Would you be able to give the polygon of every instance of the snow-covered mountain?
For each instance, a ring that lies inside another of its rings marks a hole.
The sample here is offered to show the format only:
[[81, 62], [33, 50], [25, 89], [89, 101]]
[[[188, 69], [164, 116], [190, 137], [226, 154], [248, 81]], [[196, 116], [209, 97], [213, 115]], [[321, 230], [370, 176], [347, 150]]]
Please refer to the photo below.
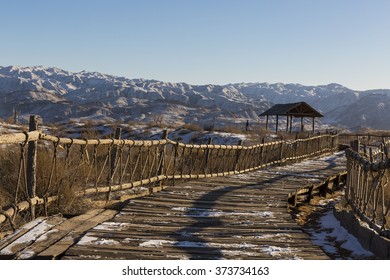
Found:
[[223, 125], [242, 122], [246, 120], [259, 121], [258, 114], [276, 103], [285, 103], [305, 101], [322, 112], [326, 116], [321, 122], [337, 124], [351, 128], [361, 126], [368, 126], [373, 128], [390, 129], [390, 123], [386, 121], [390, 105], [390, 90], [378, 90], [357, 92], [337, 84], [318, 86], [306, 86], [295, 84], [244, 83], [224, 85], [191, 85], [184, 83], [171, 83], [152, 80], [130, 79], [93, 72], [73, 73], [57, 68], [8, 66], [10, 67], [0, 67], [0, 118], [7, 118], [11, 116], [14, 109], [19, 112], [19, 119], [25, 119], [32, 114], [40, 115], [45, 122], [62, 122], [71, 119], [95, 119], [126, 122], [131, 121], [153, 122], [162, 120], [166, 123], [198, 123], [204, 125]]

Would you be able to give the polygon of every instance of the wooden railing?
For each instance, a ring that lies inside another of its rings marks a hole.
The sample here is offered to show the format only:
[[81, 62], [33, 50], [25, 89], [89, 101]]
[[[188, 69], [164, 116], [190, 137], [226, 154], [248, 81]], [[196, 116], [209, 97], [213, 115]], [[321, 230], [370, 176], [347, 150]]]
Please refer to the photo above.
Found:
[[389, 182], [390, 174], [390, 160], [388, 156], [388, 151], [389, 141], [383, 141], [382, 145], [373, 152], [372, 147], [368, 154], [365, 147], [362, 147], [357, 140], [355, 143], [351, 143], [352, 148], [346, 149], [347, 165], [347, 179], [346, 198], [349, 204], [357, 215], [379, 234], [384, 236], [390, 239], [390, 186]]
[[360, 134], [354, 134], [350, 133], [352, 134], [339, 134], [339, 143], [343, 145], [348, 145], [353, 141], [359, 141], [360, 144], [370, 146], [374, 146], [379, 147], [382, 143], [387, 142], [390, 140], [390, 136], [388, 135], [380, 135]]
[[161, 140], [148, 141], [122, 140], [118, 129], [113, 139], [77, 139], [56, 137], [35, 131], [0, 136], [0, 159], [2, 165], [7, 165], [0, 187], [7, 188], [11, 203], [10, 207], [2, 207], [0, 214], [0, 223], [8, 221], [12, 227], [17, 214], [26, 210], [30, 219], [35, 218], [37, 205], [41, 205], [38, 210], [46, 214], [48, 205], [55, 201], [60, 206], [66, 202], [71, 206], [74, 199], [81, 197], [98, 197], [103, 195], [105, 200], [117, 199], [126, 193], [159, 184], [167, 185], [174, 184], [176, 180], [232, 175], [257, 170], [271, 165], [292, 163], [307, 158], [338, 150], [338, 135], [321, 135], [303, 139], [267, 142], [251, 146], [235, 145], [214, 145], [211, 141], [204, 145], [185, 144], [168, 139], [166, 132]]

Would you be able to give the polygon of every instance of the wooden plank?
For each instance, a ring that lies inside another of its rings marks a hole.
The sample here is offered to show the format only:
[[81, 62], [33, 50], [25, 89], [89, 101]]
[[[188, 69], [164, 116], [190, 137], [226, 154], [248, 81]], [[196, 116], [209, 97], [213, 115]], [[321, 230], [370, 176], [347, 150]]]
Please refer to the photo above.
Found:
[[64, 253], [67, 249], [71, 246], [88, 230], [105, 221], [112, 219], [117, 213], [117, 211], [111, 210], [105, 210], [92, 218], [85, 221], [78, 226], [73, 229], [70, 233], [60, 240], [37, 255], [37, 258], [53, 259]]
[[[38, 223], [29, 230], [20, 236], [11, 243], [2, 249], [0, 253], [1, 258], [14, 258], [16, 255], [38, 239], [45, 233], [56, 225], [61, 223], [67, 219], [57, 216], [53, 216], [45, 219]], [[27, 259], [30, 255], [30, 252], [26, 252]]]
[[25, 234], [40, 223], [46, 219], [47, 218], [41, 217], [38, 218], [24, 225], [20, 228], [18, 229], [14, 232], [3, 239], [1, 240], [0, 245], [0, 250], [1, 250], [6, 247], [17, 239]]
[[48, 231], [41, 235], [39, 239], [35, 240], [35, 242], [28, 246], [22, 251], [15, 255], [17, 259], [21, 259], [32, 258], [50, 246], [64, 237], [70, 232], [78, 227], [83, 223], [104, 211], [103, 209], [95, 209], [88, 212], [82, 215], [77, 216], [67, 220], [58, 225], [55, 226]]

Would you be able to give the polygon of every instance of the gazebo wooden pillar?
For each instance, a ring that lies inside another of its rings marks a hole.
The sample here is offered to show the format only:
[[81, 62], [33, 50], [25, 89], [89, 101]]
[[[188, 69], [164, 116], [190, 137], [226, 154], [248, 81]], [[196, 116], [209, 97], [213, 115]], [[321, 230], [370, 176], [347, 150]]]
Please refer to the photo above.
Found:
[[286, 116], [286, 132], [292, 132], [293, 122], [293, 118], [301, 118], [301, 131], [304, 132], [304, 118], [309, 117], [307, 118], [312, 118], [312, 131], [314, 134], [315, 128], [315, 117], [323, 117], [323, 115], [317, 111], [308, 104], [304, 102], [297, 102], [299, 103], [277, 104], [259, 115], [262, 116], [266, 116], [266, 129], [268, 132], [269, 120], [269, 116], [276, 116], [275, 132], [277, 133], [279, 129], [279, 116]]

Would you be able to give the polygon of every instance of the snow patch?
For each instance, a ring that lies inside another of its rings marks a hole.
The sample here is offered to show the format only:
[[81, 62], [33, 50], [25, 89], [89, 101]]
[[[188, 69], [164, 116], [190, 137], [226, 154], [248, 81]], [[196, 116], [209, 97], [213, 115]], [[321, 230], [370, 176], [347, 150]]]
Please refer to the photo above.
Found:
[[267, 218], [272, 218], [274, 217], [272, 212], [268, 211], [250, 211], [246, 212], [242, 211], [223, 211], [215, 209], [198, 208], [184, 207], [174, 207], [170, 209], [174, 211], [187, 212], [186, 216], [195, 218], [200, 217], [213, 217], [234, 216], [255, 216]]
[[285, 254], [292, 254], [298, 251], [289, 247], [285, 247], [285, 248], [277, 246], [267, 246], [267, 247], [260, 248], [262, 252], [270, 255], [273, 257], [279, 257]]
[[121, 230], [130, 226], [130, 223], [111, 222], [110, 222], [105, 222], [103, 223], [98, 225], [93, 229], [102, 230]]
[[27, 244], [31, 243], [55, 225], [48, 224], [46, 220], [37, 225], [28, 232], [19, 238], [17, 239], [11, 244], [6, 247], [0, 251], [0, 255], [9, 255], [14, 253], [13, 249], [18, 247], [23, 244]]
[[321, 230], [310, 230], [309, 232], [311, 235], [313, 243], [323, 248], [326, 253], [333, 254], [337, 253], [337, 245], [346, 250], [350, 251], [352, 257], [360, 259], [373, 257], [373, 254], [369, 251], [365, 250], [354, 236], [348, 233], [346, 229], [342, 227], [340, 223], [333, 214], [333, 210], [331, 209], [326, 212], [326, 214], [320, 218]]

